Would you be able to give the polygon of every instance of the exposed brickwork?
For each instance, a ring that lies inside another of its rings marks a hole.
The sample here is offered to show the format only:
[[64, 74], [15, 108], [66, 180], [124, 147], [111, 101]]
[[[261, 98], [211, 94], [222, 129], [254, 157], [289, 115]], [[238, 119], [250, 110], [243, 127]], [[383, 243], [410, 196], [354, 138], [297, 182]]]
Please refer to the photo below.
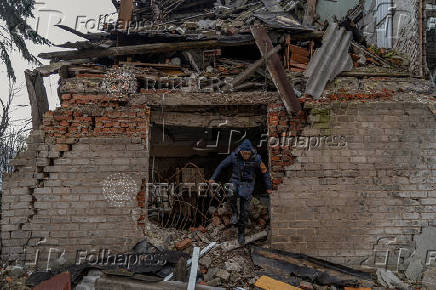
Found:
[[[15, 167], [15, 173], [4, 177], [2, 204], [2, 257], [6, 260], [29, 261], [35, 259], [35, 253], [39, 250], [39, 266], [47, 263], [48, 248], [56, 248], [67, 253], [64, 259], [71, 262], [75, 260], [78, 250], [109, 249], [113, 252], [126, 252], [136, 243], [143, 233], [144, 198], [137, 196], [143, 183], [147, 179], [149, 158], [148, 135], [150, 110], [145, 106], [126, 106], [124, 98], [99, 95], [80, 95], [64, 94], [62, 98], [62, 106], [56, 110], [45, 114], [41, 130], [34, 131], [29, 138], [27, 151], [20, 154], [12, 163]], [[127, 201], [118, 202], [107, 198], [112, 187], [122, 186], [117, 183], [120, 179], [127, 183], [130, 195]], [[55, 259], [58, 255], [52, 253]]]
[[[67, 138], [71, 137], [75, 138], [79, 137], [100, 136], [114, 136], [121, 135], [144, 138], [148, 130], [148, 121], [146, 117], [149, 112], [145, 106], [140, 106], [124, 108], [120, 108], [105, 110], [100, 109], [98, 110], [91, 106], [81, 106], [77, 109], [62, 108], [52, 112], [47, 112], [44, 117], [43, 129], [49, 137], [62, 137]], [[62, 139], [57, 141], [62, 143]]]
[[[303, 253], [350, 265], [374, 264], [374, 251], [384, 237], [394, 241], [389, 247], [413, 245], [413, 236], [424, 227], [434, 225], [436, 202], [436, 146], [435, 117], [427, 104], [415, 103], [385, 102], [352, 102], [306, 105], [306, 109], [310, 108], [308, 119], [309, 124], [301, 132], [301, 136], [312, 137], [312, 147], [305, 146], [306, 139], [297, 140], [301, 147], [282, 147], [272, 150], [272, 174], [275, 179], [281, 178], [282, 182], [272, 196], [272, 247]], [[287, 129], [286, 124], [277, 123], [275, 115], [283, 115], [278, 119], [287, 123], [285, 115], [269, 110], [270, 136], [294, 135], [295, 128]], [[290, 155], [297, 160], [291, 165], [284, 159]], [[318, 147], [314, 146], [318, 139], [322, 143]]]
[[268, 134], [270, 138], [269, 143], [270, 165], [272, 176], [273, 188], [277, 189], [278, 185], [282, 183], [285, 176], [285, 172], [284, 168], [293, 164], [295, 160], [295, 156], [292, 153], [292, 149], [285, 146], [280, 146], [280, 143], [283, 138], [287, 138], [293, 136], [299, 136], [306, 123], [306, 115], [303, 113], [296, 117], [291, 119], [285, 108], [282, 104], [272, 104], [268, 106]]

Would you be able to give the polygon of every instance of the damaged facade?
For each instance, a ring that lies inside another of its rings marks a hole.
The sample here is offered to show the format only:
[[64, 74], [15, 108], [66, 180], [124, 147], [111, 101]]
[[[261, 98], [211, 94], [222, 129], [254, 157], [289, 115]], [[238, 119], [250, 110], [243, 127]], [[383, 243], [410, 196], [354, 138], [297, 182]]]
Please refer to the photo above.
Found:
[[[380, 16], [374, 7], [379, 1], [346, 1], [350, 6], [334, 23], [325, 5], [339, 5], [345, 1], [319, 1], [311, 16], [306, 8], [317, 1], [235, 1], [231, 3], [219, 1], [178, 1], [176, 7], [160, 5], [153, 1], [126, 1], [118, 3], [121, 20], [168, 24], [158, 30], [116, 30], [108, 23], [103, 33], [83, 35], [88, 41], [61, 45], [75, 50], [42, 54], [51, 64], [27, 73], [34, 129], [28, 140], [28, 149], [11, 162], [16, 172], [4, 177], [2, 203], [2, 258], [33, 263], [46, 263], [52, 247], [66, 253], [55, 262], [74, 262], [78, 250], [109, 249], [114, 252], [126, 252], [150, 231], [149, 223], [182, 229], [213, 223], [228, 225], [228, 217], [217, 213], [223, 200], [216, 197], [195, 198], [200, 190], [194, 185], [194, 197], [164, 198], [152, 184], [199, 184], [206, 181], [223, 158], [238, 145], [237, 140], [250, 138], [269, 165], [275, 192], [267, 199], [260, 184], [254, 193], [269, 209], [252, 218], [252, 230], [269, 230], [268, 243], [272, 248], [310, 255], [336, 263], [374, 269], [386, 251], [392, 268], [400, 257], [402, 270], [413, 272], [413, 253], [423, 232], [434, 231], [436, 214], [435, 93], [431, 83], [422, 78], [427, 69], [424, 50], [423, 1], [390, 1], [395, 10], [390, 33], [399, 36], [381, 46], [381, 33], [364, 34], [361, 27], [369, 29]], [[49, 112], [45, 92], [40, 86], [41, 78], [58, 72], [61, 107]], [[394, 15], [406, 6], [415, 11], [404, 27]], [[387, 49], [396, 48], [400, 54]]]

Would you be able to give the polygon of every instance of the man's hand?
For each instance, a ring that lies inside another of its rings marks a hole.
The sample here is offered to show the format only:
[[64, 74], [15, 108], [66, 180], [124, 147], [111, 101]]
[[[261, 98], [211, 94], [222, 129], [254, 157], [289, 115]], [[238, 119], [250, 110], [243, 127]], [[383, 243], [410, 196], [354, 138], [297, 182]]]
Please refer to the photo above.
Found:
[[214, 184], [215, 182], [216, 181], [211, 179], [207, 182], [209, 182], [209, 184]]
[[270, 190], [265, 191], [270, 195], [273, 193], [273, 192], [274, 191]]

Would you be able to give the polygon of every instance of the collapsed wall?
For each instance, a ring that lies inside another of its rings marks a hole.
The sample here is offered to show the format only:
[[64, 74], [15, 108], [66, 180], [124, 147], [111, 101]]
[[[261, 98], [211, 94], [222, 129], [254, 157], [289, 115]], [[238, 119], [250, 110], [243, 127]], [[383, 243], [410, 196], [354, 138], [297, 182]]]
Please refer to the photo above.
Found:
[[[362, 85], [371, 86], [375, 84], [350, 78], [339, 78], [335, 84], [360, 82], [356, 89], [356, 94], [335, 91], [325, 96], [331, 100], [324, 102], [310, 102], [305, 105], [306, 116], [296, 119], [290, 119], [281, 105], [270, 106], [268, 119], [270, 136], [272, 174], [277, 187], [271, 199], [271, 243], [274, 248], [303, 253], [343, 264], [357, 266], [372, 266], [383, 261], [388, 250], [389, 263], [397, 263], [399, 254], [403, 258], [413, 252], [415, 238], [424, 228], [434, 226], [436, 202], [436, 154], [435, 107], [434, 96], [427, 100], [421, 99], [422, 93], [412, 93], [406, 87], [411, 85], [418, 89], [420, 82], [399, 82], [377, 80], [380, 93], [362, 94]], [[352, 92], [353, 86], [348, 85], [345, 91]], [[400, 247], [411, 250], [398, 253]]]
[[[136, 105], [128, 105], [129, 94], [92, 94], [85, 88], [73, 88], [77, 91], [71, 95], [63, 86], [62, 108], [45, 113], [40, 130], [34, 130], [28, 139], [27, 151], [20, 153], [11, 165], [15, 166], [15, 171], [4, 178], [2, 202], [2, 259], [6, 261], [51, 264], [63, 254], [62, 260], [75, 263], [78, 251], [83, 250], [93, 251], [109, 250], [113, 253], [124, 253], [134, 245], [143, 234], [144, 206], [144, 196], [138, 194], [148, 175], [148, 154], [149, 110], [146, 106]], [[47, 260], [49, 253], [51, 261]], [[82, 90], [79, 95], [77, 89]]]

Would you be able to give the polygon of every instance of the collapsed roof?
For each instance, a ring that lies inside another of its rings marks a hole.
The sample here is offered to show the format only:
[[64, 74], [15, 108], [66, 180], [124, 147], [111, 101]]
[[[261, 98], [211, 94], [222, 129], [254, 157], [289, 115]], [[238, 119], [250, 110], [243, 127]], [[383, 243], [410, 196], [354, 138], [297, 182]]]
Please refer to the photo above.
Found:
[[[125, 0], [113, 1], [119, 13], [118, 22], [105, 22], [102, 32], [85, 34], [64, 26], [58, 26], [87, 40], [57, 45], [64, 48], [75, 48], [75, 50], [61, 51], [39, 54], [41, 58], [51, 60], [51, 64], [37, 69], [43, 77], [58, 72], [62, 66], [80, 66], [82, 73], [87, 66], [92, 73], [97, 67], [112, 68], [126, 67], [139, 77], [140, 85], [138, 93], [161, 89], [196, 92], [277, 91], [289, 112], [298, 112], [301, 108], [298, 98], [305, 97], [319, 99], [327, 83], [343, 72], [370, 65], [384, 69], [383, 75], [398, 77], [409, 77], [404, 64], [406, 60], [392, 51], [367, 46], [354, 22], [361, 18], [362, 9], [359, 5], [349, 11], [348, 15], [337, 23], [320, 23], [315, 10], [314, 1], [286, 0], [204, 0], [200, 1], [188, 0]], [[295, 76], [304, 72], [303, 87], [293, 87]]]

